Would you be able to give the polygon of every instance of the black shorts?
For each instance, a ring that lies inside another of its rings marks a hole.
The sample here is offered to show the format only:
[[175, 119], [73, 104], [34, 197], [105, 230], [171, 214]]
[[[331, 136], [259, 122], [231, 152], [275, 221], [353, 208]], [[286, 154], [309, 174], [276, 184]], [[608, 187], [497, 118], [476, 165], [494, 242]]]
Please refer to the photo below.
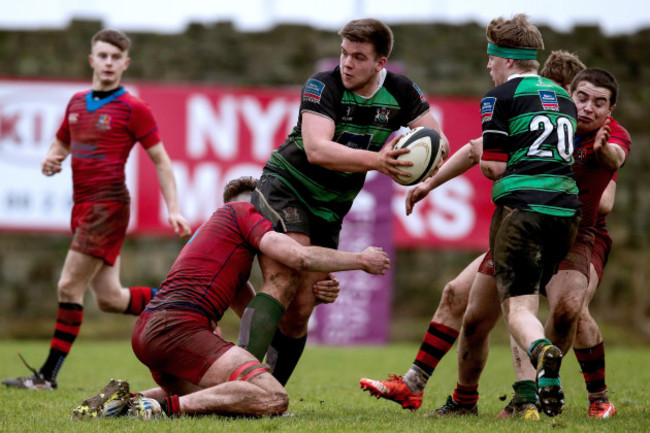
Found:
[[567, 217], [560, 217], [498, 205], [491, 220], [490, 233], [490, 247], [494, 261], [494, 267], [498, 290], [501, 301], [511, 297], [534, 294], [538, 294], [556, 272], [559, 264], [565, 257], [576, 237], [581, 216]]
[[295, 232], [309, 236], [311, 244], [336, 249], [338, 247], [341, 224], [329, 222], [315, 216], [309, 210], [309, 206], [299, 198], [283, 180], [275, 176], [263, 174], [260, 179], [256, 189], [253, 193], [251, 200], [256, 209], [274, 225], [275, 230], [282, 233]]

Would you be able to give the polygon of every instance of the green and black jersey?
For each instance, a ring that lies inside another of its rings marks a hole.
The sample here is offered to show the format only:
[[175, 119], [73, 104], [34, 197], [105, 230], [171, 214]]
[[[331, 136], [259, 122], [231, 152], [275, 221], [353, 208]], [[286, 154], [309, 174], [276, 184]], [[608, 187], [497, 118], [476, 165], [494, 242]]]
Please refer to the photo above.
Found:
[[335, 133], [332, 140], [344, 146], [378, 152], [393, 132], [413, 122], [429, 110], [429, 105], [417, 85], [405, 76], [387, 71], [380, 89], [371, 98], [365, 98], [346, 90], [341, 79], [339, 67], [331, 71], [317, 73], [308, 80], [302, 90], [302, 97], [298, 122], [285, 142], [273, 152], [264, 169], [264, 174], [278, 177], [294, 191], [296, 195], [309, 209], [316, 216], [330, 222], [340, 223], [349, 210], [354, 199], [364, 185], [366, 172], [352, 173], [331, 170], [309, 163], [304, 148], [301, 134], [302, 112], [310, 112], [330, 118], [335, 124]]
[[508, 162], [504, 175], [493, 183], [492, 199], [495, 204], [558, 216], [573, 216], [581, 208], [576, 183], [572, 172], [574, 136], [576, 125], [576, 107], [566, 91], [552, 81], [537, 75], [514, 75], [505, 83], [487, 92], [481, 103], [481, 114], [483, 130], [483, 160]]

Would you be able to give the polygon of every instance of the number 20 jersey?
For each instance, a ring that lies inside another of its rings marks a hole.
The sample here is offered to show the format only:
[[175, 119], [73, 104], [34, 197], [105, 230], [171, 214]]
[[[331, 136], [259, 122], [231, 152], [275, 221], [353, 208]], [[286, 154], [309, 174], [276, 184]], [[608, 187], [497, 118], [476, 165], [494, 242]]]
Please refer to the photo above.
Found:
[[512, 75], [507, 82], [490, 90], [481, 101], [481, 114], [483, 133], [483, 160], [507, 162], [507, 167], [504, 174], [493, 183], [492, 199], [495, 204], [558, 216], [573, 216], [580, 208], [578, 190], [571, 167], [573, 163], [573, 147], [577, 113], [575, 105], [566, 91], [552, 81], [537, 75]]

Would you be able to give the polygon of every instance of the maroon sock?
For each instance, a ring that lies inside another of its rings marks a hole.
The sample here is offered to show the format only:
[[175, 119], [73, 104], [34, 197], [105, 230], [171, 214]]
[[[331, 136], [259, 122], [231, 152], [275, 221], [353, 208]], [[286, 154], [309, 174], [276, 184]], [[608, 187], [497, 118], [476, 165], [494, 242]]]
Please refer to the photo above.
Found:
[[161, 407], [165, 414], [170, 417], [174, 416], [176, 417], [181, 415], [180, 408], [179, 395], [173, 395], [166, 397], [160, 401]]
[[80, 331], [80, 329], [83, 319], [83, 306], [79, 304], [61, 302], [58, 309], [54, 335], [51, 341], [50, 351], [47, 359], [39, 372], [47, 379], [55, 380], [62, 365]]
[[431, 321], [427, 332], [424, 337], [415, 360], [413, 364], [420, 368], [424, 372], [430, 376], [441, 359], [451, 348], [459, 335], [459, 332], [442, 324]]
[[574, 352], [581, 368], [587, 389], [589, 393], [595, 393], [603, 391], [606, 389], [605, 378], [605, 358], [604, 343], [602, 342], [590, 348], [578, 349], [574, 349]]
[[128, 306], [124, 313], [139, 316], [146, 306], [149, 301], [156, 295], [157, 291], [155, 288], [140, 286], [135, 286], [130, 288], [129, 287], [130, 295], [130, 301]]
[[478, 385], [466, 386], [457, 383], [457, 386], [453, 393], [452, 399], [458, 403], [466, 406], [476, 404], [478, 400], [479, 396], [477, 389], [478, 389]]

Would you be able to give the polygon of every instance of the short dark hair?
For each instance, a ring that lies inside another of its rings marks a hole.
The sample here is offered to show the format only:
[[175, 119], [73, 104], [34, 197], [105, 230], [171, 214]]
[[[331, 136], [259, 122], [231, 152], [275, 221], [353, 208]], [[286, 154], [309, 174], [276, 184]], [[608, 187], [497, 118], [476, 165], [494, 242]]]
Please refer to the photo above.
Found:
[[252, 193], [255, 189], [257, 185], [258, 179], [250, 176], [244, 176], [232, 180], [228, 182], [224, 188], [223, 195], [223, 202], [226, 203], [232, 201], [233, 198], [243, 193]]
[[96, 33], [91, 40], [91, 49], [95, 43], [100, 41], [108, 43], [118, 48], [122, 51], [125, 52], [129, 51], [131, 45], [131, 41], [127, 35], [117, 30], [111, 29], [103, 29]]
[[605, 88], [609, 90], [611, 94], [610, 97], [610, 106], [616, 104], [619, 90], [619, 85], [614, 75], [608, 71], [600, 68], [587, 68], [576, 75], [571, 84], [570, 90], [572, 95], [573, 94], [581, 82], [586, 81], [597, 87]]
[[388, 58], [392, 50], [394, 40], [392, 31], [389, 26], [379, 20], [371, 18], [352, 20], [344, 26], [338, 33], [341, 37], [354, 42], [368, 42], [372, 44], [378, 57], [384, 57]]

